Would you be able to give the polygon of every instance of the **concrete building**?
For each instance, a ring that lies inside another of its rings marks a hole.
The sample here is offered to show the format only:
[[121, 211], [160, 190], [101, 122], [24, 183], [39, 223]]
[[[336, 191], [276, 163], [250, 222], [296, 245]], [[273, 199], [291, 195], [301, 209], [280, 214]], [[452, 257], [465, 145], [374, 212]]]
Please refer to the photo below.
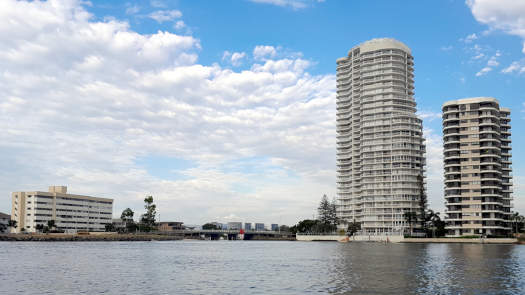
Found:
[[279, 225], [277, 224], [271, 224], [271, 230], [274, 231], [279, 231]]
[[158, 230], [162, 232], [167, 232], [177, 230], [181, 230], [185, 229], [183, 222], [160, 222], [158, 226]]
[[238, 230], [242, 229], [242, 222], [228, 222], [227, 227], [228, 225], [228, 230]]
[[245, 223], [245, 225], [244, 229], [247, 231], [251, 231], [252, 229], [252, 223]]
[[337, 213], [343, 224], [355, 221], [360, 223], [364, 234], [376, 233], [400, 232], [410, 227], [404, 217], [404, 212], [413, 212], [420, 217], [426, 205], [424, 174], [425, 168], [425, 146], [422, 131], [422, 120], [416, 116], [416, 103], [414, 99], [414, 88], [413, 59], [410, 49], [404, 44], [396, 40], [387, 38], [370, 40], [352, 48], [345, 57], [337, 59], [337, 115], [336, 119], [337, 137], [337, 190], [338, 202]]
[[63, 186], [50, 186], [48, 192], [35, 191], [29, 192], [16, 192], [12, 193], [12, 219], [17, 221], [18, 225], [14, 232], [36, 232], [36, 225], [39, 224], [46, 226], [49, 220], [55, 220], [56, 229], [68, 232], [85, 231], [105, 231], [105, 224], [112, 222], [113, 199], [101, 198], [71, 194], [67, 194], [67, 187]]
[[8, 223], [10, 219], [10, 215], [6, 214], [0, 212], [0, 233], [8, 233], [10, 229], [9, 230]]
[[265, 230], [265, 226], [264, 223], [255, 223], [255, 231], [263, 231]]
[[445, 194], [445, 202], [447, 209], [446, 224], [447, 236], [476, 235], [508, 235], [512, 228], [509, 219], [511, 214], [512, 186], [510, 115], [510, 109], [500, 107], [498, 102], [495, 98], [479, 97], [446, 102], [443, 106], [443, 123]]

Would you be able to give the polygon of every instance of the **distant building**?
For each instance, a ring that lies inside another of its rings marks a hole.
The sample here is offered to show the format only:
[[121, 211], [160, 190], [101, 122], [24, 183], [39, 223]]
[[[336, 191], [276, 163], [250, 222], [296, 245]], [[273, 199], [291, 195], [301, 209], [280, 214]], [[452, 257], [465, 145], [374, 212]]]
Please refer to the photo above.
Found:
[[47, 226], [49, 220], [54, 220], [56, 229], [68, 232], [85, 231], [105, 231], [105, 224], [112, 222], [113, 199], [103, 198], [71, 194], [67, 194], [67, 186], [50, 186], [48, 192], [35, 191], [29, 192], [12, 192], [12, 219], [17, 221], [17, 228], [12, 231], [18, 233], [22, 231], [29, 232], [36, 232], [36, 226], [40, 224]]
[[265, 226], [264, 223], [255, 223], [255, 231], [263, 231], [265, 230]]
[[10, 215], [6, 214], [0, 212], [0, 233], [8, 233], [9, 231], [8, 223], [10, 219]]
[[159, 231], [163, 232], [167, 232], [177, 230], [182, 230], [184, 229], [183, 222], [160, 222], [158, 228]]
[[224, 224], [217, 222], [211, 222], [209, 223], [215, 225], [217, 229], [225, 229], [225, 228]]
[[274, 231], [279, 231], [279, 225], [277, 224], [271, 224], [271, 230]]
[[238, 230], [242, 229], [242, 222], [228, 222], [228, 230]]
[[245, 223], [244, 229], [247, 231], [251, 231], [252, 229], [252, 223]]

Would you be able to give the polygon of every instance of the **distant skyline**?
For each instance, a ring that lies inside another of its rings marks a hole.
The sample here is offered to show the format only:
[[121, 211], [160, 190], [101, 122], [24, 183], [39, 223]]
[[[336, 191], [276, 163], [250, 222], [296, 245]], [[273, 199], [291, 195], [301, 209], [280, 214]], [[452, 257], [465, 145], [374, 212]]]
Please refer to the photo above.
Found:
[[487, 96], [497, 98], [501, 106], [511, 108], [515, 209], [525, 215], [525, 154], [519, 149], [525, 139], [525, 1], [506, 0], [426, 1], [249, 0], [229, 1], [79, 1], [74, 0], [24, 1], [0, 0], [0, 129], [0, 212], [11, 213], [10, 193], [14, 191], [45, 190], [51, 185], [67, 185], [70, 192], [114, 199], [114, 216], [129, 206], [138, 214], [143, 212], [143, 200], [146, 195], [153, 195], [162, 219], [198, 224], [210, 221], [227, 222], [232, 221], [292, 224], [301, 219], [312, 217], [323, 194], [334, 197], [336, 192], [335, 79], [336, 59], [345, 56], [350, 48], [373, 38], [388, 37], [398, 39], [411, 48], [415, 63], [415, 96], [425, 132], [427, 151], [427, 187], [430, 208], [444, 212], [442, 154], [441, 105], [446, 101], [468, 97]]

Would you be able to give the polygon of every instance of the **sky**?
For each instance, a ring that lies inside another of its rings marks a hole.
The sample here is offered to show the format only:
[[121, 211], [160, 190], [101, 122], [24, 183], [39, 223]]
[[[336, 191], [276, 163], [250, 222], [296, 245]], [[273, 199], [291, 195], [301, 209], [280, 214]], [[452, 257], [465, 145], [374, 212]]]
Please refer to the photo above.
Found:
[[415, 62], [415, 97], [423, 124], [427, 147], [427, 184], [429, 207], [440, 212], [444, 211], [441, 106], [445, 101], [468, 97], [487, 96], [497, 98], [502, 106], [511, 108], [515, 210], [525, 214], [525, 156], [519, 148], [525, 139], [525, 0], [411, 1], [278, 0], [186, 1], [179, 0], [101, 1], [60, 0], [30, 1], [1, 0], [0, 5], [0, 187], [0, 212], [11, 212], [11, 191], [46, 191], [49, 185], [67, 185], [70, 193], [113, 198], [116, 218], [127, 206], [141, 215], [145, 196], [152, 194], [162, 221], [182, 221], [188, 224], [236, 221], [294, 224], [299, 220], [312, 217], [323, 194], [333, 198], [336, 193], [335, 71], [337, 58], [345, 56], [350, 48], [370, 39], [384, 37], [395, 38], [410, 46]]

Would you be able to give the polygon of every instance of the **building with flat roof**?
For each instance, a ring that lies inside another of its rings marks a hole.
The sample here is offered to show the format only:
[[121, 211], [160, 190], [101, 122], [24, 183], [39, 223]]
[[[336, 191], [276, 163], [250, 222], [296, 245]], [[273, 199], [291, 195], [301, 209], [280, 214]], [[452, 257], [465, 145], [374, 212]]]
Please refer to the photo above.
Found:
[[485, 97], [477, 97], [450, 101], [445, 103], [442, 108], [443, 116], [444, 172], [445, 179], [446, 231], [446, 236], [481, 235], [505, 236], [511, 233], [512, 183], [511, 153], [510, 110], [499, 106], [499, 102], [495, 98]]
[[177, 230], [183, 230], [184, 228], [183, 222], [171, 222], [167, 221], [169, 222], [159, 222], [158, 229], [159, 231], [166, 232]]
[[8, 223], [10, 219], [10, 215], [3, 213], [0, 212], [0, 233], [8, 233], [9, 231]]
[[238, 230], [242, 229], [242, 222], [228, 222], [227, 226], [228, 230]]
[[274, 231], [279, 231], [279, 225], [277, 224], [271, 224], [271, 230]]
[[112, 223], [112, 219], [113, 199], [71, 194], [67, 194], [67, 186], [50, 186], [48, 192], [37, 191], [23, 192], [12, 192], [12, 219], [17, 221], [17, 228], [12, 232], [36, 232], [37, 223], [47, 226], [49, 220], [55, 220], [55, 225], [57, 230], [63, 230], [66, 232], [89, 231], [105, 231], [105, 224]]
[[264, 231], [265, 229], [265, 224], [263, 223], [255, 223], [255, 231]]
[[244, 225], [244, 229], [247, 231], [251, 231], [252, 229], [252, 223], [245, 223]]
[[426, 205], [425, 182], [425, 147], [421, 119], [416, 116], [416, 103], [414, 97], [414, 63], [410, 48], [396, 40], [387, 38], [369, 40], [352, 48], [345, 57], [337, 59], [336, 127], [337, 135], [337, 196], [338, 200], [337, 213], [343, 227], [352, 222], [360, 223], [363, 234], [377, 234], [393, 232], [401, 232], [413, 226], [406, 221], [405, 213], [412, 212], [421, 220]]

